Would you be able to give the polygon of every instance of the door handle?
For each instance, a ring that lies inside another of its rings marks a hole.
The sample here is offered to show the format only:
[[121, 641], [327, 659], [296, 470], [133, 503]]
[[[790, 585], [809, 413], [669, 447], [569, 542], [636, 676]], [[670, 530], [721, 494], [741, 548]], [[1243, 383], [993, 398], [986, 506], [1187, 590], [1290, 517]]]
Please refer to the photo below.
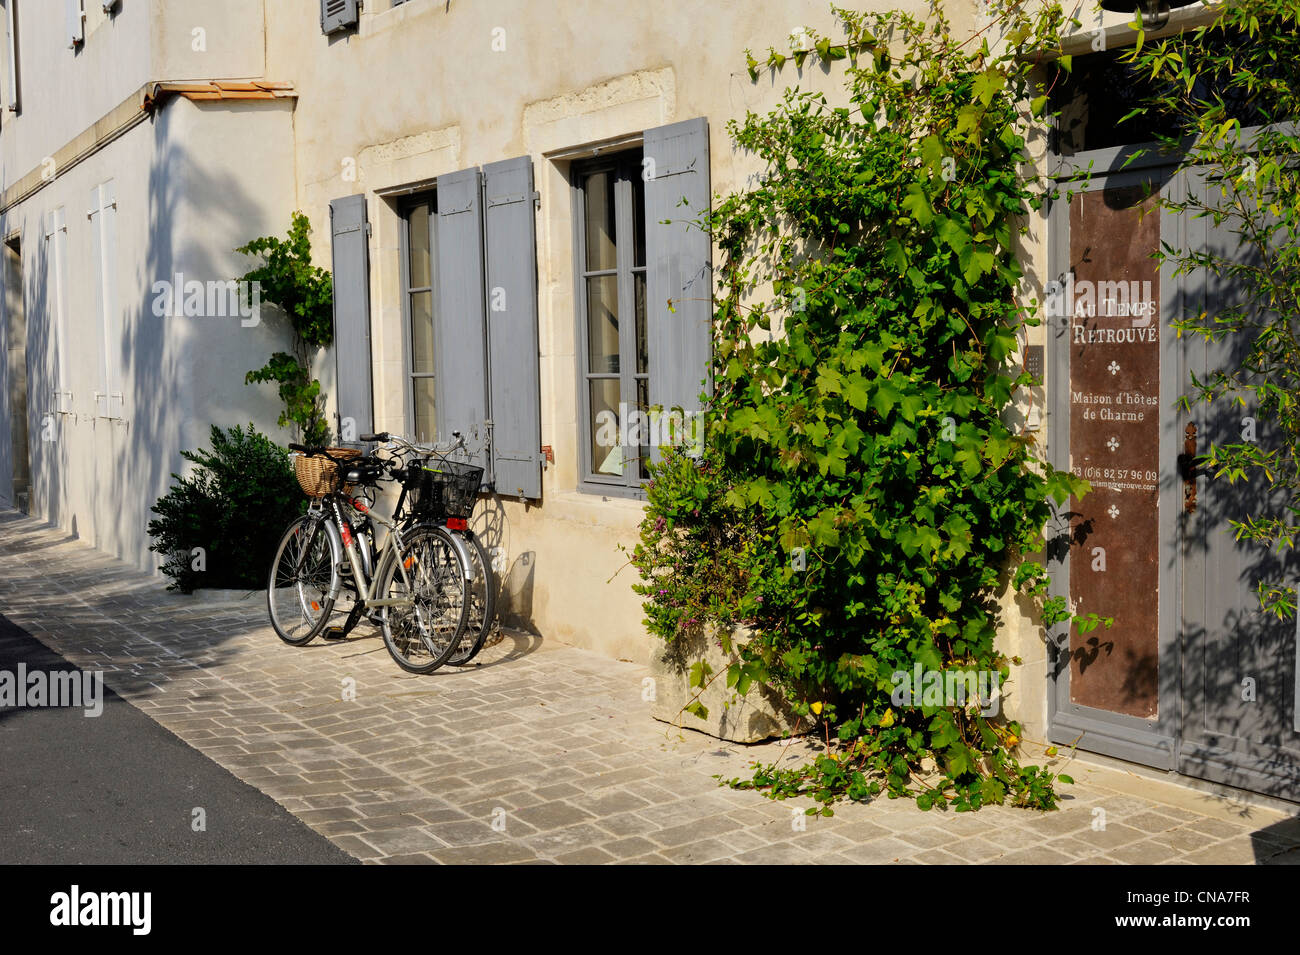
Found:
[[1186, 426], [1185, 431], [1184, 452], [1178, 456], [1178, 469], [1183, 481], [1184, 501], [1184, 512], [1189, 513], [1195, 513], [1197, 504], [1197, 487], [1196, 483], [1197, 471], [1196, 463], [1197, 455], [1197, 428], [1195, 422], [1189, 422]]

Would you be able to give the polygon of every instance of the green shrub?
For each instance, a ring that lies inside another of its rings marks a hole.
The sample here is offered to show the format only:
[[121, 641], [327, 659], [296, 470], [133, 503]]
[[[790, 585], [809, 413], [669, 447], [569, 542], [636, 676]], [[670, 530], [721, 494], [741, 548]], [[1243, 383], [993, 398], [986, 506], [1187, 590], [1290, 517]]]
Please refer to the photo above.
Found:
[[158, 517], [147, 524], [152, 543], [149, 549], [164, 556], [163, 572], [174, 580], [168, 587], [188, 594], [198, 588], [264, 588], [276, 545], [286, 526], [305, 510], [306, 501], [296, 480], [286, 451], [255, 430], [251, 422], [247, 429], [211, 427], [211, 451], [182, 451], [182, 457], [198, 466], [187, 479], [173, 473], [174, 485], [151, 509]]

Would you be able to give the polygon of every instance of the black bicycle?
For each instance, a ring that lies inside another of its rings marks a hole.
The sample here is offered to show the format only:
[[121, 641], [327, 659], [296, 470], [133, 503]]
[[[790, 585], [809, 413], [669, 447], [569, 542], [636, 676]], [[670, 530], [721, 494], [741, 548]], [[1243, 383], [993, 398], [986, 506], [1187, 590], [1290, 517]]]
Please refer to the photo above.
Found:
[[461, 667], [470, 663], [482, 648], [495, 625], [497, 584], [489, 555], [470, 525], [484, 471], [482, 467], [450, 459], [451, 455], [468, 449], [460, 432], [452, 432], [453, 440], [443, 444], [419, 445], [385, 432], [366, 437], [385, 444], [381, 451], [402, 463], [390, 473], [401, 482], [401, 490], [393, 517], [404, 529], [426, 526], [438, 527], [463, 544], [463, 556], [469, 567], [467, 624], [456, 649], [444, 662]]

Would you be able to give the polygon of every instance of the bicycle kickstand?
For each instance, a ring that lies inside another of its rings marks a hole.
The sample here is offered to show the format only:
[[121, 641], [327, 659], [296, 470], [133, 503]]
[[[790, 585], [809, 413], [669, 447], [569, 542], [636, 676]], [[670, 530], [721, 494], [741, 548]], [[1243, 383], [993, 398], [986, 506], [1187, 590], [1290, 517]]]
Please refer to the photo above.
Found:
[[327, 627], [323, 633], [323, 638], [331, 640], [344, 640], [359, 621], [364, 611], [364, 605], [359, 599], [353, 605], [342, 627]]

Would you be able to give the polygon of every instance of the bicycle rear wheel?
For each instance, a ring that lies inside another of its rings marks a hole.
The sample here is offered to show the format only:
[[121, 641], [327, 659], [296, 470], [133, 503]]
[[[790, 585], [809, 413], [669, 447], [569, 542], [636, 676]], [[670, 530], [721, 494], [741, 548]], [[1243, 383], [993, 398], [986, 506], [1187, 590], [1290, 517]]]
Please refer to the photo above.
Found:
[[385, 645], [399, 667], [409, 672], [428, 673], [443, 665], [458, 647], [467, 625], [470, 607], [470, 569], [465, 566], [447, 531], [436, 526], [421, 526], [405, 532], [401, 548], [388, 562], [377, 592], [380, 600], [412, 600], [409, 606], [384, 606], [382, 628]]
[[448, 665], [461, 666], [469, 664], [482, 648], [495, 622], [496, 583], [488, 554], [477, 537], [472, 533], [462, 533], [459, 538], [465, 543], [473, 564], [473, 579], [470, 586], [470, 606], [466, 630], [455, 651], [447, 660]]
[[337, 564], [329, 536], [322, 519], [304, 516], [294, 521], [284, 533], [272, 564], [267, 591], [268, 611], [273, 628], [283, 641], [294, 646], [305, 645], [326, 627], [335, 601], [330, 595], [337, 592]]

